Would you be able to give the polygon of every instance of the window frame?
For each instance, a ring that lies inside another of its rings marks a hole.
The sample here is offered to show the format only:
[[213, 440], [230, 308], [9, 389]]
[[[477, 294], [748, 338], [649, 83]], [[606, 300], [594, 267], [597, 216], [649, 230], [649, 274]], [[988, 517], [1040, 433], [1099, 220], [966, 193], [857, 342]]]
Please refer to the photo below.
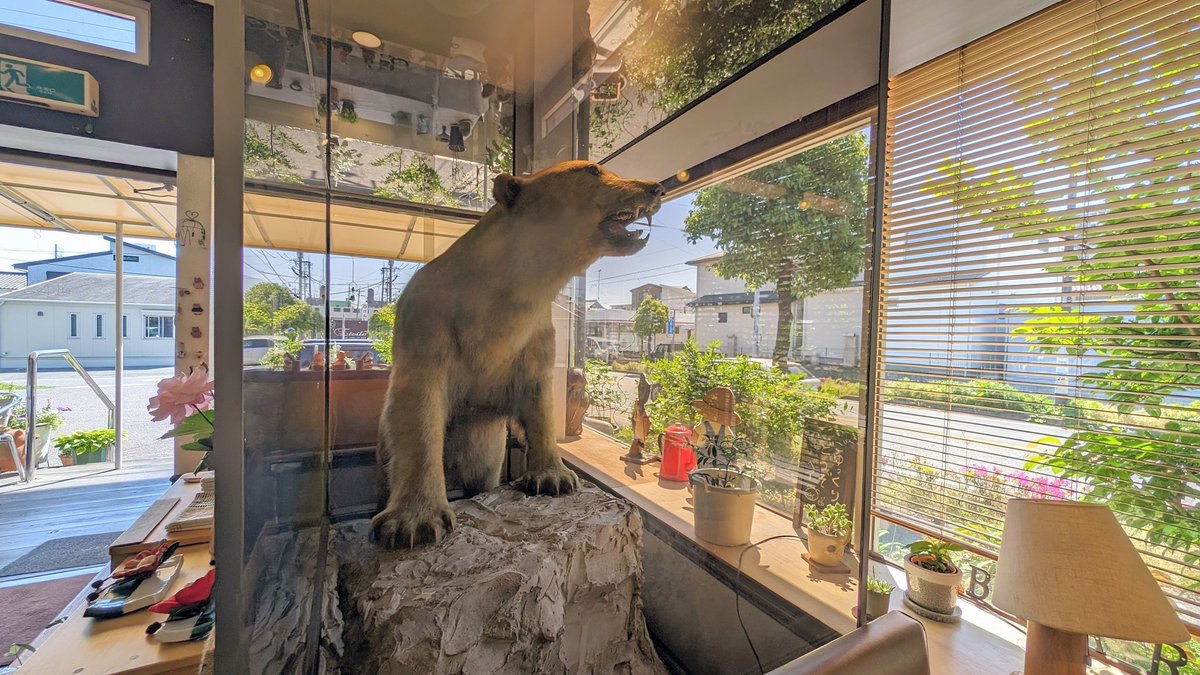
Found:
[[150, 62], [151, 5], [141, 0], [55, 0], [61, 4], [69, 5], [99, 13], [131, 18], [135, 27], [135, 50], [131, 52], [31, 29], [14, 26], [0, 22], [0, 34], [7, 35], [104, 57], [127, 61], [147, 66]]
[[94, 339], [104, 339], [104, 314], [98, 312], [95, 316], [95, 332]]
[[68, 339], [76, 339], [80, 338], [78, 329], [79, 317], [79, 313], [75, 312], [71, 312], [68, 316], [68, 320], [69, 324], [68, 329]]
[[[143, 339], [149, 340], [174, 339], [175, 334], [174, 329], [174, 317], [169, 315], [157, 314], [147, 314], [143, 316]], [[155, 321], [157, 334], [155, 335], [150, 335], [151, 325], [151, 320]], [[166, 334], [166, 329], [169, 321], [170, 328], [169, 335]]]

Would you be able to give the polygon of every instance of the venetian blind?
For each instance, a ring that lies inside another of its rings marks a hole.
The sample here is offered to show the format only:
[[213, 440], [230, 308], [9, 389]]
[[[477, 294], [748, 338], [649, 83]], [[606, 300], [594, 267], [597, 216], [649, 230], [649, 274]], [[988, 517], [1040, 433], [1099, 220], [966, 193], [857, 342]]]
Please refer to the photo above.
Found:
[[888, 147], [882, 279], [874, 511], [881, 520], [962, 543], [986, 557], [998, 551], [1006, 501], [1012, 497], [1088, 500], [1109, 503], [1187, 624], [1200, 624], [1200, 178], [1200, 1], [1068, 0], [893, 79], [889, 84]]

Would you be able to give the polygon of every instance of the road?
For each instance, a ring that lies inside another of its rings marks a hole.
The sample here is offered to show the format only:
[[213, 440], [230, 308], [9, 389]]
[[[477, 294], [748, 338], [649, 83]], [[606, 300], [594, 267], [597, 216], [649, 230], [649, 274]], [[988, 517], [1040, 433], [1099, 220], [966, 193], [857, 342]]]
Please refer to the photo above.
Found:
[[[165, 460], [169, 468], [173, 445], [171, 440], [159, 440], [160, 436], [170, 429], [169, 421], [153, 422], [146, 410], [147, 401], [157, 392], [157, 382], [174, 374], [174, 368], [165, 368], [126, 370], [123, 379], [123, 422], [127, 437], [123, 447], [125, 460]], [[39, 371], [38, 379], [37, 406], [42, 408], [48, 400], [52, 407], [64, 406], [71, 409], [63, 413], [64, 425], [56, 434], [60, 435], [77, 431], [107, 427], [107, 408], [76, 372], [69, 371]], [[93, 378], [109, 397], [115, 401], [115, 372], [111, 370], [88, 370]], [[0, 373], [0, 383], [16, 384], [18, 392], [24, 394], [26, 383], [24, 371]], [[51, 464], [57, 465], [57, 459], [52, 457]]]

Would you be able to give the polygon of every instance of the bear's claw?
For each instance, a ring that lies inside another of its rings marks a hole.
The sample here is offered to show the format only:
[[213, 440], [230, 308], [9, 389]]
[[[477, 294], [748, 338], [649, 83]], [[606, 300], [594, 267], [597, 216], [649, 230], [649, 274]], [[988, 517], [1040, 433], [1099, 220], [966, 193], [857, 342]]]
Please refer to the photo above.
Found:
[[516, 481], [516, 485], [529, 495], [543, 494], [556, 496], [570, 494], [578, 490], [579, 486], [576, 474], [561, 464], [530, 471]]
[[455, 514], [446, 503], [421, 507], [408, 506], [403, 508], [389, 507], [375, 516], [372, 521], [373, 536], [381, 546], [391, 549], [402, 548], [412, 548], [418, 545], [431, 542], [436, 544], [452, 532], [456, 523]]

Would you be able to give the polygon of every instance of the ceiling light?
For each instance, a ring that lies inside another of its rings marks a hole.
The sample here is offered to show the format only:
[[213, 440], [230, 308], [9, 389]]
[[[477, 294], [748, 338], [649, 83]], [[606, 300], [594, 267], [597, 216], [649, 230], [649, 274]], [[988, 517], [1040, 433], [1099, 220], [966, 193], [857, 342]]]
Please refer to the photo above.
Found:
[[273, 76], [272, 69], [265, 64], [258, 64], [250, 68], [249, 77], [252, 82], [265, 85], [271, 81]]
[[354, 42], [367, 49], [378, 49], [382, 44], [381, 39], [372, 33], [365, 31], [356, 31], [352, 33], [351, 37]]
[[675, 175], [676, 179], [681, 183], [686, 183], [690, 178], [690, 173], [686, 170], [680, 170]]

